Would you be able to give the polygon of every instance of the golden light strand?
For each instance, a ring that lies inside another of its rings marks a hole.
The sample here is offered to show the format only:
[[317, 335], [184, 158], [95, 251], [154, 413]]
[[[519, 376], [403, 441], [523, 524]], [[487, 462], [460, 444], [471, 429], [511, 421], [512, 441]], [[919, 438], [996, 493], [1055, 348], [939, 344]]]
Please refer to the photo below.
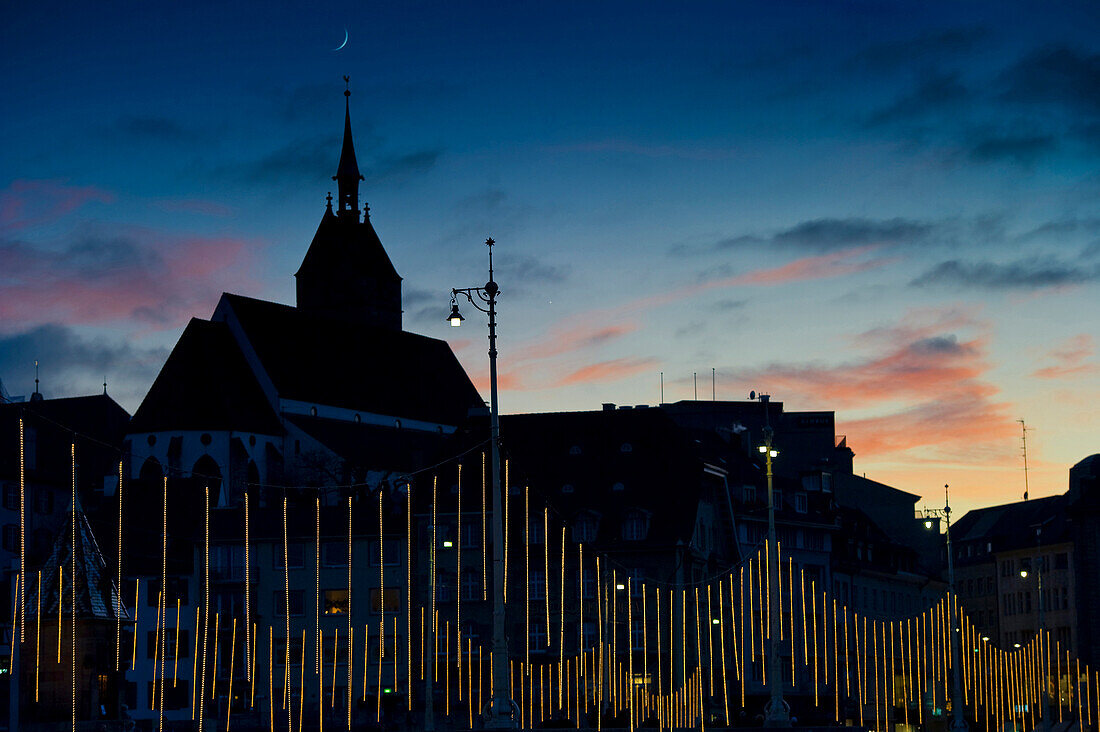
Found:
[[503, 498], [504, 524], [503, 528], [504, 532], [503, 543], [503, 573], [504, 577], [502, 590], [503, 594], [503, 599], [506, 605], [508, 598], [509, 538], [510, 536], [509, 529], [510, 507], [510, 479], [509, 460], [505, 458], [504, 465], [504, 494]]
[[[36, 614], [36, 638], [35, 645], [36, 651], [35, 674], [35, 702], [39, 702], [39, 671], [41, 655], [40, 652], [40, 646], [41, 640], [40, 636], [41, 628], [41, 570], [38, 570], [38, 584]], [[116, 667], [118, 662], [117, 641], [116, 642]]]
[[[255, 675], [257, 659], [257, 649], [258, 641], [256, 624], [253, 622], [251, 630], [251, 643], [252, 641], [250, 668], [250, 678], [249, 676], [250, 687], [249, 708], [254, 708], [254, 696], [256, 675]], [[196, 615], [196, 628], [197, 626], [197, 613]]]
[[[62, 632], [63, 630], [62, 613], [61, 609], [64, 595], [63, 590], [63, 564], [59, 565], [58, 580], [58, 604], [59, 612], [56, 654], [57, 652], [57, 664], [61, 663]], [[136, 629], [135, 632], [135, 641], [134, 646], [136, 649]], [[16, 611], [13, 608], [13, 618]], [[16, 595], [13, 601], [18, 599]]]
[[[18, 621], [19, 607], [19, 597], [20, 577], [16, 573], [15, 580], [16, 585], [14, 588], [12, 599], [13, 603], [12, 622], [12, 627], [13, 631], [12, 636], [11, 649], [9, 655], [9, 662], [8, 671], [9, 677], [14, 674], [14, 661], [16, 653], [18, 649], [18, 642], [14, 636], [14, 630], [15, 626]], [[61, 625], [62, 609], [62, 595], [59, 595], [59, 629]]]
[[[566, 528], [564, 524], [561, 526], [560, 557], [560, 581], [559, 586], [560, 590], [559, 607], [559, 666], [564, 658], [564, 635], [565, 621], [564, 617], [565, 587], [566, 541]], [[560, 696], [560, 678], [559, 680], [559, 698]]]
[[[134, 616], [134, 630], [133, 634], [131, 671], [135, 670], [136, 662], [136, 652], [138, 632], [138, 620], [139, 598], [140, 578], [135, 578], [135, 585]], [[60, 642], [58, 648], [58, 662], [60, 662]], [[60, 578], [59, 576], [59, 598], [60, 596]], [[60, 621], [59, 623], [59, 640], [60, 638]]]
[[482, 600], [487, 602], [487, 510], [486, 469], [486, 456], [483, 451], [481, 454], [481, 525], [481, 558], [482, 580]]
[[701, 682], [701, 632], [700, 611], [699, 592], [697, 586], [693, 588], [694, 592], [695, 628], [695, 651], [697, 664], [697, 669], [700, 673], [700, 684]]
[[[463, 541], [462, 526], [462, 466], [460, 462], [457, 466], [457, 497], [456, 540], [456, 585], [455, 589], [456, 611], [456, 650], [457, 668], [459, 681], [458, 686], [458, 700], [462, 701], [462, 630], [461, 619], [462, 587], [462, 567], [461, 554]], [[549, 634], [549, 626], [546, 630]]]
[[[164, 688], [166, 676], [165, 661], [167, 626], [167, 495], [167, 475], [162, 479], [163, 487], [162, 542], [162, 562], [160, 604], [160, 617], [164, 627], [160, 635], [160, 643], [157, 651], [160, 657], [161, 678], [159, 700], [159, 728], [163, 731], [163, 706]], [[74, 573], [74, 583], [76, 577]]]
[[853, 632], [855, 647], [856, 673], [856, 688], [858, 700], [858, 710], [860, 727], [864, 727], [864, 687], [863, 683], [865, 664], [865, 659], [861, 653], [859, 613], [853, 613]]
[[544, 595], [546, 642], [548, 649], [551, 645], [550, 638], [550, 588], [548, 554], [549, 543], [548, 524], [548, 517], [549, 511], [548, 507], [544, 507], [543, 516], [543, 529], [542, 538], [544, 561]]
[[877, 628], [877, 620], [872, 621], [872, 643], [874, 667], [874, 686], [875, 708], [875, 726], [876, 732], [879, 728], [880, 712], [879, 677], [878, 635]]
[[[407, 481], [406, 486], [406, 625], [407, 630], [406, 636], [407, 677], [406, 684], [407, 710], [411, 712], [413, 707], [413, 696], [412, 691], [413, 683], [412, 634], [412, 578], [411, 574], [412, 558], [412, 481]], [[364, 654], [364, 665], [367, 661], [367, 656]]]
[[790, 631], [791, 655], [791, 682], [792, 688], [796, 686], [795, 620], [794, 607], [793, 578], [793, 558], [788, 559], [788, 586], [790, 617], [790, 623], [789, 627]]
[[244, 599], [245, 613], [245, 652], [246, 680], [251, 683], [253, 670], [252, 657], [252, 630], [250, 606], [250, 539], [249, 505], [248, 492], [244, 491], [244, 528], [245, 536], [244, 549], [245, 571], [245, 595]]
[[724, 610], [724, 604], [721, 580], [719, 580], [719, 586], [717, 594], [718, 599], [719, 619], [719, 632], [721, 663], [721, 680], [725, 726], [730, 726], [728, 695], [726, 660], [725, 635], [726, 620]]
[[[210, 698], [215, 700], [216, 694], [218, 655], [220, 616], [219, 612], [215, 612], [215, 627], [213, 651], [214, 649], [213, 661], [211, 691]], [[285, 698], [289, 699], [289, 690]], [[289, 647], [289, 641], [286, 646]], [[289, 668], [289, 663], [286, 667]]]
[[331, 676], [330, 708], [335, 708], [336, 676], [339, 653], [339, 627], [334, 628], [333, 649], [333, 656]]
[[116, 565], [117, 572], [116, 593], [117, 604], [116, 611], [116, 639], [115, 648], [116, 652], [115, 667], [116, 672], [121, 670], [120, 648], [121, 638], [121, 615], [123, 606], [121, 598], [122, 584], [122, 565], [123, 499], [123, 463], [120, 459], [119, 466], [119, 474], [118, 497], [119, 506], [117, 543], [118, 557]]
[[833, 655], [834, 671], [833, 680], [835, 703], [835, 719], [840, 722], [839, 690], [840, 686], [839, 681], [839, 653], [837, 623], [837, 602], [834, 597], [832, 600], [833, 646]]
[[[274, 713], [273, 684], [273, 626], [269, 624], [268, 662], [268, 700], [270, 729], [274, 731]], [[205, 662], [205, 648], [204, 650], [204, 664]], [[200, 693], [200, 705], [202, 695]], [[319, 707], [321, 706], [319, 696]]]
[[[383, 491], [379, 489], [378, 499], [379, 575], [380, 610], [379, 629], [379, 638], [380, 658], [384, 658], [385, 640], [385, 578], [383, 526]], [[350, 586], [350, 571], [349, 573], [349, 588]], [[350, 498], [349, 500], [349, 513], [350, 511]], [[350, 555], [349, 557], [349, 569], [350, 567]]]
[[[648, 672], [648, 636], [647, 629], [648, 625], [647, 618], [647, 606], [646, 587], [644, 581], [641, 586], [642, 590], [641, 604], [642, 610], [643, 652], [642, 658], [643, 662], [643, 675], [645, 698], [649, 697], [650, 687], [650, 680]], [[633, 675], [631, 681], [633, 685]]]
[[805, 611], [806, 607], [805, 598], [805, 576], [804, 569], [800, 567], [800, 585], [801, 601], [800, 606], [802, 618], [802, 631], [804, 654], [804, 666], [809, 664], [808, 649], [807, 620]]
[[315, 673], [321, 675], [323, 661], [321, 653], [322, 647], [320, 637], [322, 633], [319, 621], [321, 601], [320, 582], [321, 551], [320, 530], [320, 522], [321, 506], [320, 491], [315, 498], [315, 604], [315, 610], [314, 637], [317, 642], [315, 657]]
[[[306, 628], [302, 628], [302, 634], [300, 648], [300, 683], [298, 727], [298, 731], [302, 732], [305, 703], [304, 691], [306, 639]], [[231, 716], [232, 702], [232, 664], [234, 651], [231, 649], [231, 662], [230, 691], [228, 705]], [[228, 732], [229, 722], [227, 717], [227, 728], [226, 732]], [[234, 618], [234, 625], [237, 619]]]
[[[737, 659], [741, 690], [741, 707], [745, 708], [745, 679], [748, 674], [746, 664], [744, 635], [745, 619], [744, 588], [744, 566], [739, 567], [740, 602], [737, 606], [740, 620], [738, 628], [735, 628], [734, 646], [735, 660]], [[733, 596], [733, 582], [731, 577], [731, 613], [734, 605]], [[738, 654], [738, 645], [736, 633], [740, 629], [740, 651]]]
[[815, 579], [811, 579], [811, 598], [813, 637], [814, 667], [814, 703], [816, 708], [819, 702], [818, 695], [819, 687], [818, 682], [819, 664], [817, 615], [816, 611], [817, 605], [817, 599]]
[[713, 614], [711, 600], [711, 586], [709, 582], [706, 587], [707, 605], [706, 619], [705, 623], [708, 631], [708, 695], [713, 696], [714, 676], [713, 651], [713, 623], [712, 625]]
[[628, 727], [633, 731], [635, 716], [634, 704], [633, 681], [634, 677], [633, 670], [633, 604], [632, 600], [633, 590], [633, 577], [627, 576], [627, 645], [628, 667], [627, 671], [629, 686], [629, 692], [627, 705], [629, 721]]
[[529, 487], [524, 485], [524, 514], [523, 519], [525, 578], [524, 588], [525, 610], [525, 633], [524, 642], [526, 667], [530, 669], [530, 645], [531, 641], [530, 624], [530, 533], [529, 506]]
[[[77, 584], [76, 563], [76, 535], [77, 507], [75, 441], [71, 445], [72, 473], [72, 499], [71, 540], [72, 552], [70, 557], [71, 565], [71, 581], [72, 592], [71, 596], [72, 608], [71, 648], [72, 696], [71, 712], [73, 732], [76, 732], [77, 681], [76, 660], [77, 619], [76, 598]], [[59, 596], [59, 629], [61, 624], [61, 600]]]
[[[292, 713], [289, 702], [290, 694], [289, 688], [290, 650], [290, 600], [288, 542], [287, 515], [287, 498], [284, 494], [282, 505], [283, 562], [284, 578], [285, 644], [283, 691], [283, 706], [287, 711], [287, 726], [289, 731], [292, 721]], [[217, 646], [215, 641], [215, 656], [214, 667], [216, 680], [216, 665], [217, 661], [216, 650]]]
[[179, 646], [179, 640], [181, 608], [181, 598], [177, 597], [176, 631], [175, 633], [174, 654], [173, 683], [173, 688], [176, 688], [177, 684], [178, 668]]
[[198, 650], [199, 616], [200, 609], [196, 603], [195, 613], [194, 634], [194, 648], [192, 653], [193, 659], [193, 668], [191, 680], [192, 697], [191, 698], [191, 707], [192, 721], [195, 721], [196, 705], [196, 695], [198, 686], [195, 683], [198, 677], [198, 658], [199, 654]]
[[[657, 655], [658, 699], [663, 699], [663, 680], [662, 671], [663, 667], [662, 658], [662, 635], [661, 612], [661, 596], [660, 585], [655, 590], [657, 645]], [[662, 725], [662, 719], [661, 710], [659, 706], [658, 711], [658, 730]]]
[[[347, 652], [347, 687], [346, 691], [347, 699], [348, 729], [351, 723], [350, 717], [352, 705], [353, 687], [353, 634], [352, 615], [353, 605], [352, 580], [353, 558], [352, 525], [352, 497], [348, 496], [347, 501], [347, 626], [349, 638]], [[379, 542], [381, 556], [382, 537], [380, 532]], [[382, 600], [382, 606], [384, 610], [384, 594]], [[382, 495], [381, 489], [378, 495]], [[304, 708], [304, 696], [302, 705]]]
[[[25, 573], [25, 538], [26, 530], [25, 507], [25, 457], [24, 420], [21, 415], [18, 420], [19, 446], [19, 543], [19, 573], [17, 581], [17, 592], [19, 627], [19, 643], [24, 642], [25, 624], [25, 586], [26, 582]], [[116, 671], [118, 666], [117, 653], [116, 655]], [[13, 613], [13, 623], [16, 617]]]
[[748, 600], [749, 616], [749, 657], [754, 665], [756, 661], [756, 645], [755, 638], [756, 612], [754, 608], [753, 593], [753, 559], [751, 557], [748, 563], [748, 592], [749, 596]]
[[[229, 683], [227, 705], [226, 732], [229, 731], [232, 708], [233, 695], [232, 690], [234, 669], [235, 653], [235, 641], [237, 620], [234, 616], [232, 624], [230, 660], [230, 666]], [[304, 630], [303, 632], [303, 642], [304, 640]], [[304, 642], [303, 644], [303, 652], [304, 650]], [[173, 684], [175, 687], [175, 679]], [[299, 728], [301, 727], [301, 722]]]

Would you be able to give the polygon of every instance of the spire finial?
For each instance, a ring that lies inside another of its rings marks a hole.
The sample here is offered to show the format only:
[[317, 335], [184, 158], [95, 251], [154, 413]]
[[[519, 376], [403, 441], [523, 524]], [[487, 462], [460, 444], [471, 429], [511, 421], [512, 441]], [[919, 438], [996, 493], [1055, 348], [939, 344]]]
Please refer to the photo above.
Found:
[[[347, 215], [358, 219], [358, 184], [363, 178], [359, 171], [355, 155], [351, 129], [350, 114], [350, 89], [346, 88], [344, 93], [345, 97], [345, 123], [342, 147], [337, 172], [333, 179], [338, 181], [338, 206], [337, 215], [343, 216]], [[350, 86], [350, 77], [344, 75], [346, 86]]]
[[35, 370], [35, 394], [39, 393], [39, 362], [36, 358], [34, 362]]
[[369, 220], [370, 210], [369, 204], [365, 202], [363, 207], [364, 221]]
[[104, 375], [103, 388], [103, 394], [106, 395], [107, 393], [107, 379], [106, 375]]
[[326, 196], [326, 207], [327, 211], [331, 213], [332, 209], [332, 195], [329, 191]]

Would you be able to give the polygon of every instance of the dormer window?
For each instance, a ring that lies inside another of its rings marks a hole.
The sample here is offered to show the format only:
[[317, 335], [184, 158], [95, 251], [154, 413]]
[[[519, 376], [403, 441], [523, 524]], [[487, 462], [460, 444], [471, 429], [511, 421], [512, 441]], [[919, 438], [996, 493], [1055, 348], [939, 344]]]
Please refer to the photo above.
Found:
[[632, 509], [625, 515], [622, 527], [622, 539], [630, 541], [639, 541], [645, 539], [648, 529], [648, 518], [645, 513], [640, 510]]
[[623, 442], [619, 450], [623, 453], [631, 453], [633, 449], [631, 443], [627, 442]]
[[573, 484], [567, 483], [562, 486], [561, 491], [564, 494], [569, 494], [574, 493], [574, 488]]
[[617, 492], [621, 492], [625, 490], [625, 485], [621, 482], [615, 482], [612, 487], [612, 491]]
[[582, 454], [581, 446], [577, 445], [573, 445], [569, 450], [569, 455], [574, 456], [578, 456]]

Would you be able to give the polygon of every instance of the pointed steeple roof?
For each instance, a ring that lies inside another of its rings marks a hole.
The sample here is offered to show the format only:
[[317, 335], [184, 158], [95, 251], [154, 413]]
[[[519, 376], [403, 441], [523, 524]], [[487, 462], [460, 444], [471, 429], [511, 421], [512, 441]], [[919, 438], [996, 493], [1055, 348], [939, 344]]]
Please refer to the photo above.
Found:
[[[128, 610], [120, 601], [118, 590], [108, 572], [100, 549], [78, 498], [71, 508], [66, 522], [55, 540], [49, 557], [42, 568], [42, 588], [41, 611], [44, 615], [71, 615], [73, 610], [73, 584], [75, 579], [76, 594], [75, 601], [77, 615], [82, 618], [113, 619], [120, 614], [125, 621], [131, 619]], [[27, 596], [27, 610], [33, 614], [39, 606], [37, 581]], [[58, 586], [58, 572], [62, 575], [62, 588]], [[75, 547], [73, 541], [75, 521]]]
[[[338, 214], [342, 216], [352, 215], [358, 217], [358, 184], [364, 179], [359, 170], [355, 154], [350, 118], [350, 89], [346, 88], [344, 93], [345, 97], [345, 121], [342, 147], [337, 172], [333, 179], [338, 182]], [[349, 76], [344, 76], [345, 83], [349, 84]]]

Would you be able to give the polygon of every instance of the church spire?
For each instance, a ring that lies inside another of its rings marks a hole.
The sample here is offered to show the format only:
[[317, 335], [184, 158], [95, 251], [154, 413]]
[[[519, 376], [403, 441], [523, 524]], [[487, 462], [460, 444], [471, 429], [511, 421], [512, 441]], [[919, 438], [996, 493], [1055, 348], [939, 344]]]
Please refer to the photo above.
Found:
[[333, 178], [338, 184], [338, 216], [350, 216], [357, 219], [358, 215], [358, 192], [359, 182], [364, 179], [359, 171], [355, 155], [350, 120], [350, 101], [349, 76], [343, 76], [346, 86], [345, 93], [345, 124], [342, 148], [337, 173]]

